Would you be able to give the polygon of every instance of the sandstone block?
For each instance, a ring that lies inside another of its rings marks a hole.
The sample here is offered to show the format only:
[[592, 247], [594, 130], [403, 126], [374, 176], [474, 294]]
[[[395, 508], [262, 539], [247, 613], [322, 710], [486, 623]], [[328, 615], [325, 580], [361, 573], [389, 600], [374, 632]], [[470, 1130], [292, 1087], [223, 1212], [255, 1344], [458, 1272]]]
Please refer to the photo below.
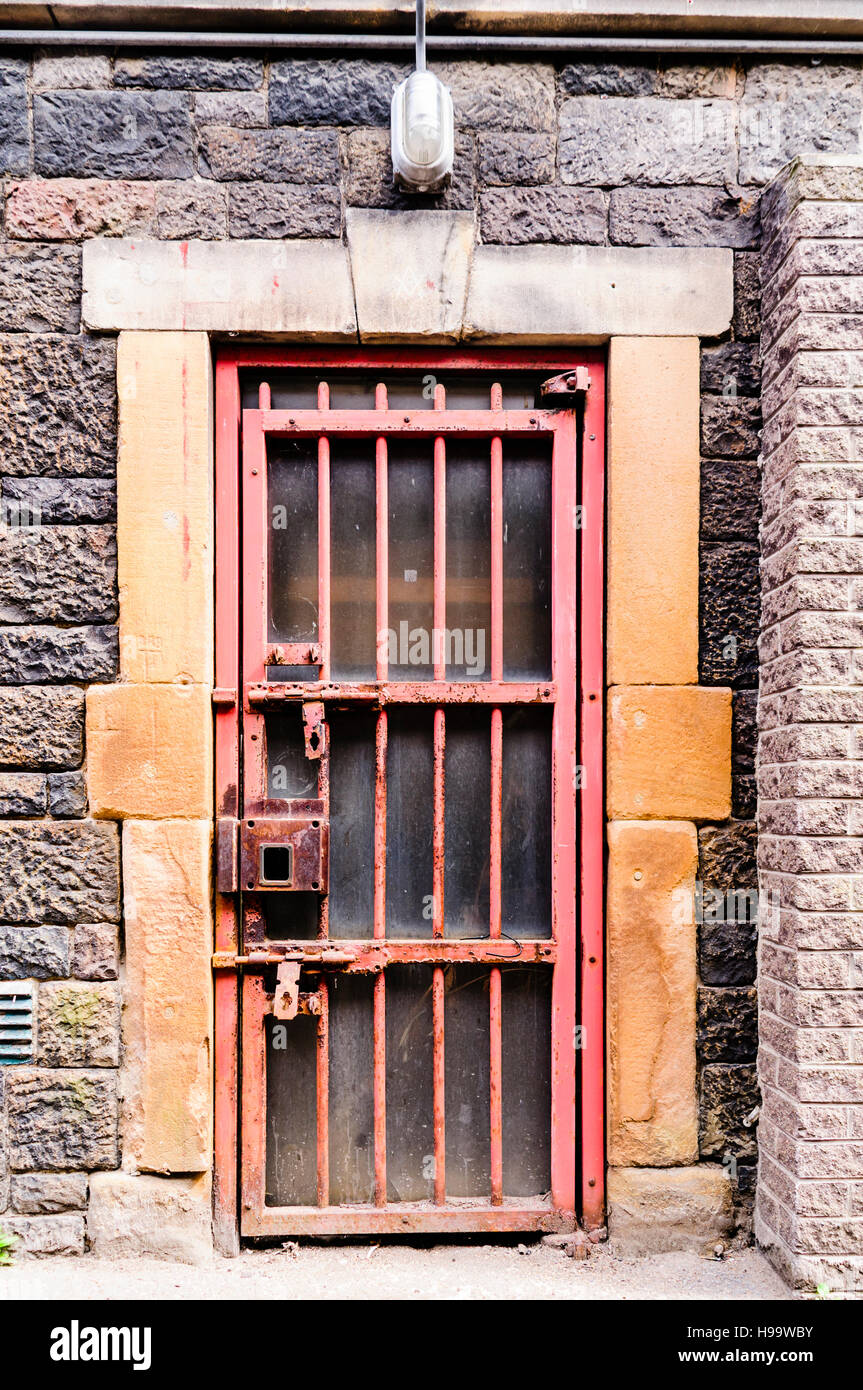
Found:
[[696, 831], [692, 824], [613, 822], [608, 825], [609, 858], [607, 900], [608, 970], [607, 982], [608, 1121], [608, 1151], [611, 1164], [665, 1165], [694, 1162], [697, 1153], [695, 1071], [695, 1011], [696, 971], [693, 899], [697, 857]]
[[608, 704], [607, 810], [611, 819], [640, 818], [725, 819], [730, 813], [731, 771], [731, 691], [691, 686], [613, 687]]
[[193, 1264], [201, 1262], [212, 1253], [209, 1178], [166, 1178], [118, 1172], [94, 1174], [91, 1179], [88, 1218], [88, 1235], [93, 1253], [102, 1258], [155, 1258]]
[[727, 1237], [733, 1226], [731, 1186], [726, 1171], [717, 1165], [701, 1164], [696, 1166], [665, 1169], [611, 1167], [608, 1173], [609, 1234], [614, 1249], [630, 1258], [684, 1250], [704, 1253], [719, 1239]]

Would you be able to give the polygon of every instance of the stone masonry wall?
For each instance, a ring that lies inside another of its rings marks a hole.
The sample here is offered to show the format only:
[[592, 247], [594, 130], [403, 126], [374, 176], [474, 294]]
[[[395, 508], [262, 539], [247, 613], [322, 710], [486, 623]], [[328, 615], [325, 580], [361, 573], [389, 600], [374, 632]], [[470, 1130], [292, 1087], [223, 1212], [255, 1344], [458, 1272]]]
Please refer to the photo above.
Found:
[[759, 716], [759, 862], [763, 898], [760, 948], [761, 1046], [759, 1065], [763, 1101], [756, 1229], [760, 1240], [794, 1283], [863, 1291], [863, 816], [863, 467], [861, 460], [863, 332], [863, 160], [813, 155], [796, 163], [772, 185], [764, 201], [764, 392], [762, 689]]
[[[5, 525], [0, 541], [0, 978], [38, 979], [40, 1036], [36, 1067], [4, 1069], [9, 1146], [0, 1150], [0, 1213], [36, 1248], [82, 1248], [83, 1230], [82, 1211], [85, 1173], [117, 1164], [117, 841], [113, 825], [88, 821], [83, 782], [82, 707], [87, 684], [114, 680], [117, 668], [114, 550], [114, 342], [80, 331], [80, 247], [88, 237], [222, 238], [341, 237], [346, 207], [438, 206], [476, 209], [484, 242], [732, 247], [735, 251], [737, 296], [733, 341], [704, 345], [701, 683], [735, 687], [734, 819], [701, 829], [701, 879], [725, 892], [754, 883], [753, 759], [757, 604], [758, 257], [760, 188], [801, 147], [855, 148], [863, 106], [860, 68], [850, 65], [719, 67], [446, 63], [434, 65], [454, 92], [458, 132], [453, 188], [440, 199], [406, 199], [391, 190], [387, 132], [390, 92], [406, 69], [385, 62], [38, 55], [0, 60], [0, 168], [3, 222], [0, 249], [0, 473]], [[739, 1166], [740, 1197], [752, 1186], [753, 1129], [743, 1124], [755, 1104], [754, 932], [748, 924], [702, 923], [699, 1001], [703, 1156]]]

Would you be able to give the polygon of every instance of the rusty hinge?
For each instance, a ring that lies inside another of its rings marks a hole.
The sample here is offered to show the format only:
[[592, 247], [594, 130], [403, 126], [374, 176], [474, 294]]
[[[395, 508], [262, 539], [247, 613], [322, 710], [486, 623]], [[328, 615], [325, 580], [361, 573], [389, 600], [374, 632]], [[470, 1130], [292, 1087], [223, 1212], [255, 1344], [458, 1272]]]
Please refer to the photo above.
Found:
[[590, 387], [589, 372], [587, 366], [578, 366], [573, 370], [561, 373], [544, 381], [540, 387], [540, 396], [543, 403], [552, 409], [567, 408], [577, 405], [586, 395]]
[[212, 689], [212, 704], [217, 708], [222, 708], [226, 709], [235, 706], [237, 701], [237, 690], [232, 688], [217, 688]]

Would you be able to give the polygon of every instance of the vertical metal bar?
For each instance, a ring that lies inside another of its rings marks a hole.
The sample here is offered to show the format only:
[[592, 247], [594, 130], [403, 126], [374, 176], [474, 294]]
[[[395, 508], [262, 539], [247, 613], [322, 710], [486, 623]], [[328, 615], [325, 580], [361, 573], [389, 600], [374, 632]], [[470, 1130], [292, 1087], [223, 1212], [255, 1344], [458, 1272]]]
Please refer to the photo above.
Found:
[[266, 1002], [263, 977], [258, 974], [246, 974], [243, 984], [241, 1170], [242, 1174], [242, 1203], [241, 1232], [252, 1234], [264, 1212], [265, 1201], [266, 1143], [266, 1038], [265, 1022]]
[[[242, 552], [242, 676], [244, 691], [251, 683], [264, 680], [266, 672], [268, 593], [268, 570], [267, 453], [262, 411], [269, 409], [270, 387], [264, 382], [259, 389], [259, 411], [243, 410], [241, 474]], [[244, 696], [242, 713], [243, 742], [244, 814], [255, 813], [268, 793], [265, 762], [264, 715], [249, 707]]]
[[320, 1008], [317, 1023], [316, 1075], [317, 1089], [317, 1204], [322, 1207], [329, 1205], [329, 994], [326, 976], [322, 975], [318, 989]]
[[[216, 629], [215, 686], [239, 691], [239, 576], [239, 446], [240, 396], [237, 363], [223, 359], [217, 361], [215, 379], [216, 447], [215, 456], [216, 528], [216, 575], [215, 608]], [[218, 971], [214, 983], [215, 1032], [214, 1153], [214, 1235], [221, 1254], [238, 1254], [237, 1195], [239, 997], [237, 971]], [[239, 710], [237, 699], [232, 706], [218, 707], [215, 718], [215, 771], [217, 803], [220, 813], [230, 817], [238, 815], [239, 777]], [[239, 948], [238, 906], [233, 896], [215, 894], [215, 949], [231, 953]]]
[[[331, 651], [331, 554], [330, 515], [331, 484], [330, 471], [330, 441], [325, 435], [318, 439], [318, 639], [321, 650], [320, 680], [330, 679]], [[318, 991], [320, 1005], [316, 1039], [317, 1201], [319, 1206], [329, 1206], [329, 991], [325, 974], [320, 980]], [[318, 794], [323, 803], [324, 816], [329, 820], [330, 808], [330, 757], [329, 728], [324, 728], [325, 745], [318, 766]], [[319, 937], [326, 941], [329, 930], [329, 900], [326, 894], [320, 898], [319, 917]], [[330, 400], [329, 385], [323, 381], [318, 385], [317, 404], [319, 411], [329, 410]]]
[[[331, 660], [331, 566], [330, 503], [331, 492], [330, 479], [330, 440], [323, 435], [318, 442], [318, 541], [319, 563], [318, 598], [318, 637], [321, 653], [320, 680], [329, 680]], [[322, 381], [318, 386], [317, 403], [319, 411], [329, 410], [330, 399], [329, 385]]]
[[580, 675], [580, 762], [583, 770], [579, 795], [580, 831], [581, 1044], [580, 1069], [582, 1220], [589, 1229], [604, 1223], [604, 1072], [603, 895], [604, 813], [603, 803], [604, 725], [603, 575], [605, 459], [604, 423], [605, 419], [604, 362], [590, 366], [591, 385], [585, 409], [582, 470], [581, 590]]
[[[491, 677], [494, 682], [503, 680], [503, 454], [501, 436], [493, 436], [491, 443]], [[493, 1205], [501, 1205], [503, 1198], [502, 1147], [502, 1017], [500, 968], [492, 967], [489, 980], [491, 1200]], [[489, 875], [490, 907], [489, 934], [493, 939], [501, 936], [502, 838], [502, 710], [495, 706], [491, 712], [490, 858]], [[491, 389], [491, 411], [502, 411], [502, 387], [496, 382]]]
[[[388, 581], [389, 559], [388, 524], [388, 458], [386, 437], [380, 436], [376, 442], [376, 679], [385, 682], [388, 674]], [[386, 1205], [386, 995], [385, 974], [382, 970], [375, 979], [373, 1010], [373, 1079], [374, 1115], [375, 1205]], [[375, 848], [373, 933], [375, 938], [384, 938], [386, 931], [387, 712], [383, 708], [377, 715], [376, 743], [374, 842]], [[375, 405], [378, 410], [387, 410], [387, 390], [384, 384], [376, 386]]]
[[[331, 484], [330, 473], [330, 443], [327, 437], [321, 436], [318, 441], [318, 639], [321, 650], [320, 680], [329, 680], [331, 656], [331, 550], [330, 517]], [[325, 742], [318, 769], [318, 795], [324, 804], [324, 815], [329, 819], [330, 773], [329, 731], [325, 726], [324, 733]], [[319, 901], [319, 935], [321, 939], [327, 939], [329, 926], [329, 897], [325, 894]], [[329, 410], [329, 384], [322, 382], [318, 385], [317, 402], [319, 412]]]
[[574, 1214], [576, 1182], [576, 1050], [576, 965], [577, 943], [576, 904], [577, 885], [575, 812], [577, 789], [576, 667], [577, 657], [576, 626], [577, 602], [576, 575], [577, 429], [574, 411], [562, 411], [554, 433], [552, 459], [552, 673], [557, 686], [552, 729], [552, 929], [557, 948], [552, 984], [552, 1048], [551, 1093], [552, 1129], [551, 1170], [552, 1203], [557, 1209]]
[[[438, 435], [434, 442], [434, 586], [432, 643], [435, 680], [446, 680], [446, 654], [444, 636], [446, 625], [446, 446], [444, 437]], [[443, 967], [438, 966], [433, 969], [433, 1080], [434, 1202], [440, 1205], [446, 1202], [445, 1132], [445, 980]], [[446, 729], [444, 708], [436, 707], [434, 714], [433, 904], [433, 937], [444, 937], [445, 785], [445, 751]], [[434, 407], [438, 412], [446, 409], [445, 388], [439, 384], [435, 389]]]

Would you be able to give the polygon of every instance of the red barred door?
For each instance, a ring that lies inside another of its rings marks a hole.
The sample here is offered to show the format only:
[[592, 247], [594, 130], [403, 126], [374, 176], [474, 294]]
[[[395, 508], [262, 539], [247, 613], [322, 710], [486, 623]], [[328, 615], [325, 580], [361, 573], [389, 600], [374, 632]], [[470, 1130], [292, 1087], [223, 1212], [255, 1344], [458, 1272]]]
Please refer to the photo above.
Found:
[[596, 355], [567, 360], [438, 352], [343, 356], [335, 351], [310, 357], [243, 353], [219, 362], [218, 742], [217, 1183], [223, 1212], [231, 1213], [239, 1081], [239, 1203], [243, 1235], [567, 1229], [580, 1211], [594, 1225], [602, 1214], [602, 1029], [601, 952], [603, 372]]

